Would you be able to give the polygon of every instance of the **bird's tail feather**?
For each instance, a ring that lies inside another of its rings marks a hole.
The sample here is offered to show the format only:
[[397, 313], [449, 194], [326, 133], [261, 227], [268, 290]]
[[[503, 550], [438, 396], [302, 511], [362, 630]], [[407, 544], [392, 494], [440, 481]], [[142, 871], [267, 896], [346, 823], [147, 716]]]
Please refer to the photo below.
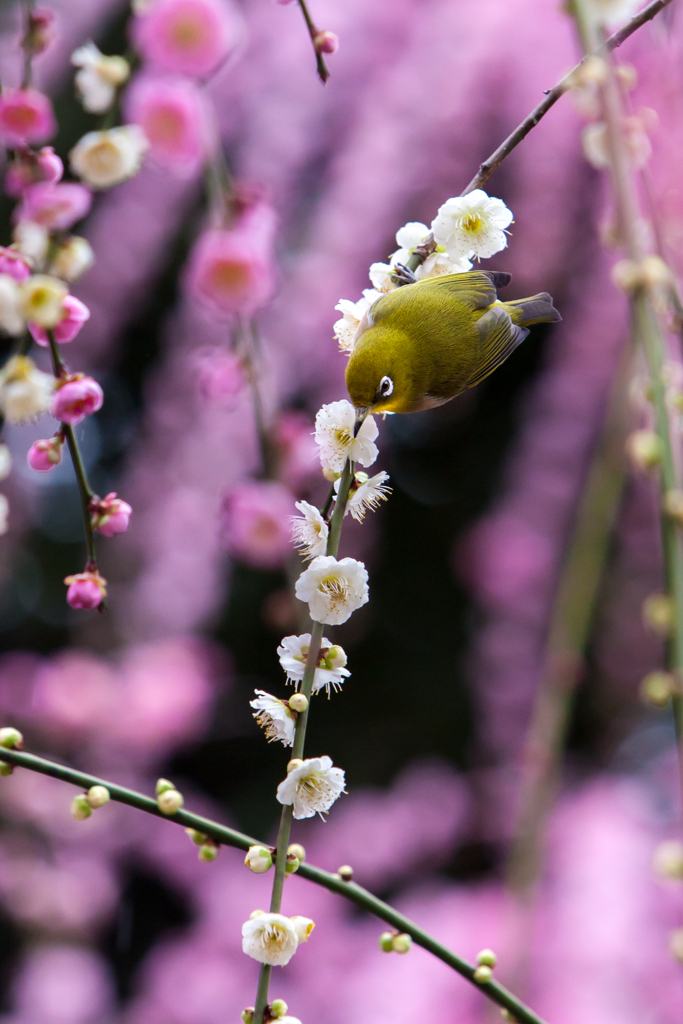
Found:
[[561, 317], [558, 311], [554, 308], [552, 298], [549, 294], [544, 292], [528, 298], [508, 301], [503, 304], [515, 325], [525, 327], [540, 323], [561, 321]]

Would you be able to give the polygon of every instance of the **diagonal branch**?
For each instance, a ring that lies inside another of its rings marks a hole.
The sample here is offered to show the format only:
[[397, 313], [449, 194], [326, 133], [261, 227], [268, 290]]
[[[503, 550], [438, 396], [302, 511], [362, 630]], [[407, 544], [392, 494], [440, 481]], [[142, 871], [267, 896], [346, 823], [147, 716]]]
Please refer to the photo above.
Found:
[[[303, 862], [297, 870], [299, 875], [344, 897], [402, 932], [409, 934], [416, 943], [434, 955], [480, 989], [490, 999], [508, 1012], [520, 1024], [546, 1024], [543, 1020], [503, 986], [494, 981], [478, 984], [474, 979], [475, 967], [457, 955], [396, 910], [356, 883], [343, 881], [339, 876]], [[163, 815], [154, 799], [127, 788], [25, 752], [2, 747], [0, 753], [3, 762], [37, 772], [77, 786], [87, 791], [92, 785], [104, 786], [114, 800], [207, 835], [219, 844], [245, 850], [254, 845], [267, 845], [240, 832], [188, 811], [180, 810], [170, 818]]]
[[[598, 56], [611, 52], [617, 48], [637, 30], [652, 19], [672, 2], [672, 0], [653, 0], [623, 27], [612, 35], [591, 54], [585, 57], [561, 79], [553, 89], [549, 90], [542, 102], [537, 105], [507, 138], [480, 166], [476, 174], [462, 192], [463, 196], [476, 189], [483, 187], [501, 164], [524, 139], [554, 105], [571, 87], [578, 71], [590, 56]], [[431, 232], [425, 242], [416, 249], [408, 262], [409, 268], [414, 271], [436, 248]]]

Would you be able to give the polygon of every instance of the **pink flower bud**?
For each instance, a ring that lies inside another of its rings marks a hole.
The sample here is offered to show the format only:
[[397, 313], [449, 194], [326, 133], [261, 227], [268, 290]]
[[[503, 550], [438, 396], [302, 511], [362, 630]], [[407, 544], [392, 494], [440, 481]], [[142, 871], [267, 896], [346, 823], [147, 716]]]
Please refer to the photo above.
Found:
[[314, 39], [314, 44], [315, 48], [318, 53], [333, 54], [339, 49], [339, 40], [336, 34], [328, 30], [324, 30], [317, 33]]
[[49, 98], [34, 88], [7, 90], [0, 95], [0, 135], [7, 146], [12, 148], [42, 141], [54, 135], [57, 126]]
[[27, 455], [27, 460], [30, 467], [39, 472], [48, 472], [61, 462], [62, 454], [62, 447], [65, 439], [59, 434], [57, 434], [49, 439], [39, 440], [33, 443], [30, 448]]
[[[80, 331], [83, 325], [90, 317], [90, 311], [86, 305], [73, 295], [67, 295], [63, 302], [64, 317], [54, 328], [55, 340], [60, 344], [72, 341]], [[28, 327], [35, 341], [40, 345], [45, 346], [49, 345], [47, 330], [36, 323], [29, 323]]]
[[64, 582], [68, 587], [66, 602], [75, 609], [93, 609], [99, 606], [106, 596], [106, 580], [100, 576], [97, 570], [92, 570], [66, 577]]
[[54, 25], [55, 21], [55, 13], [49, 9], [36, 9], [30, 14], [27, 34], [22, 42], [23, 48], [35, 56], [44, 53], [55, 39]]
[[0, 273], [9, 275], [15, 280], [20, 282], [26, 280], [31, 274], [31, 268], [25, 257], [20, 253], [13, 249], [0, 246]]
[[92, 528], [97, 530], [104, 536], [110, 537], [118, 533], [124, 532], [128, 529], [132, 508], [128, 503], [116, 497], [116, 492], [111, 492], [103, 499], [96, 497], [92, 499], [89, 506]]
[[43, 182], [56, 183], [60, 181], [63, 175], [63, 162], [55, 153], [53, 147], [45, 146], [38, 153], [28, 150], [22, 151], [16, 160], [8, 168], [5, 179], [5, 188], [8, 194], [18, 199], [29, 186]]
[[16, 221], [32, 221], [50, 230], [67, 230], [89, 212], [92, 200], [91, 192], [85, 186], [75, 183], [56, 183], [45, 180], [26, 189], [20, 206], [15, 217]]
[[92, 414], [101, 408], [104, 396], [101, 387], [94, 379], [84, 376], [78, 376], [69, 380], [57, 388], [51, 400], [50, 411], [54, 417], [64, 423], [72, 425], [79, 423], [88, 415]]

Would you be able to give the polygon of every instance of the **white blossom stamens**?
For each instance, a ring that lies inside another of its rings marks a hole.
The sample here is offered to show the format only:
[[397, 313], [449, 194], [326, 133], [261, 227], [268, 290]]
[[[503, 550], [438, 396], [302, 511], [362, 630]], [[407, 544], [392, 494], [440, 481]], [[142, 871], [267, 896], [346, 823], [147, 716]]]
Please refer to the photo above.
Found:
[[302, 764], [292, 769], [277, 789], [277, 800], [284, 805], [293, 805], [293, 815], [295, 819], [311, 818], [317, 813], [323, 816], [344, 791], [345, 780], [344, 771], [333, 766], [332, 760], [327, 756], [304, 760]]
[[262, 690], [258, 689], [254, 691], [258, 696], [249, 703], [257, 711], [253, 716], [260, 727], [264, 729], [268, 742], [279, 741], [286, 746], [292, 746], [294, 741], [295, 725], [295, 718], [288, 704]]
[[[325, 688], [329, 697], [331, 689], [340, 690], [344, 680], [352, 674], [346, 667], [347, 661], [346, 652], [338, 645], [334, 645], [324, 636], [321, 642], [321, 648], [312, 686], [312, 693], [316, 693], [321, 689]], [[298, 636], [289, 636], [284, 638], [277, 650], [281, 666], [287, 675], [287, 682], [298, 688], [304, 676], [307, 658], [310, 647], [311, 633]]]
[[279, 913], [259, 913], [242, 925], [243, 952], [261, 963], [276, 966], [284, 966], [289, 962], [296, 951], [299, 941], [295, 925], [292, 920]]
[[341, 474], [347, 458], [366, 467], [370, 466], [376, 461], [379, 451], [374, 442], [379, 432], [373, 416], [366, 417], [356, 436], [354, 434], [356, 414], [353, 406], [347, 399], [323, 405], [316, 416], [315, 427], [315, 440], [319, 448], [321, 466]]
[[507, 246], [506, 230], [512, 222], [513, 216], [502, 200], [490, 197], [482, 189], [476, 189], [465, 196], [450, 198], [440, 208], [431, 226], [436, 243], [444, 248], [451, 259], [456, 260], [465, 257], [487, 258], [493, 255]]
[[317, 508], [303, 500], [295, 503], [295, 507], [302, 513], [301, 517], [295, 516], [291, 517], [293, 543], [300, 549], [302, 557], [307, 560], [325, 554], [329, 532], [328, 525]]
[[[389, 474], [383, 471], [370, 478], [366, 473], [360, 472], [355, 473], [355, 479], [350, 491], [344, 515], [350, 514], [359, 522], [363, 520], [366, 510], [374, 511], [379, 505], [381, 501], [386, 500], [391, 492], [391, 488], [385, 485], [389, 478]], [[339, 478], [334, 484], [335, 492], [338, 496], [340, 482]]]

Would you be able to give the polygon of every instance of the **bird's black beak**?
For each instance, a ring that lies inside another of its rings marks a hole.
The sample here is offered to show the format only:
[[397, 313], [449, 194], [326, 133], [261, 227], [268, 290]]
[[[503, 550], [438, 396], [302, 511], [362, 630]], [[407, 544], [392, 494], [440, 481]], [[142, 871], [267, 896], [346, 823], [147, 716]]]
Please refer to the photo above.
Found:
[[360, 429], [367, 416], [371, 412], [371, 407], [361, 407], [356, 409], [356, 418], [354, 428], [354, 437], [357, 436]]

